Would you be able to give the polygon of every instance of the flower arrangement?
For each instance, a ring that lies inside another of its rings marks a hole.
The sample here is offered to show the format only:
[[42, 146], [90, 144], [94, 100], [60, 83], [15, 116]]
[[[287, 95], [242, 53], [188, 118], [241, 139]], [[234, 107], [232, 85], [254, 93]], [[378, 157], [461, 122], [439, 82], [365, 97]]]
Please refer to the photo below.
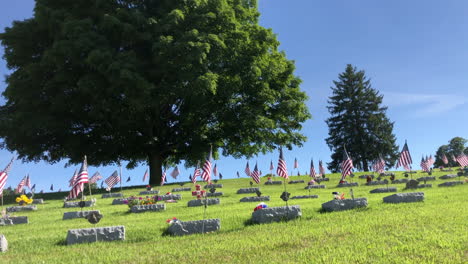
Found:
[[16, 198], [16, 202], [20, 204], [18, 205], [25, 205], [30, 204], [34, 201], [33, 200], [32, 198], [28, 198], [27, 196], [23, 194], [24, 195], [20, 195], [22, 196]]
[[146, 188], [147, 191], [151, 191], [152, 189], [153, 188], [149, 185], [147, 185]]
[[343, 200], [345, 199], [345, 195], [344, 193], [340, 194], [339, 192], [333, 192], [332, 194], [334, 195], [334, 199], [337, 200]]
[[255, 211], [269, 207], [264, 203], [262, 201], [261, 203], [257, 205], [254, 209], [254, 211]]
[[171, 218], [173, 219], [167, 219], [166, 222], [167, 223], [170, 225], [174, 223], [179, 222], [179, 221], [180, 220], [175, 217]]
[[144, 205], [155, 204], [159, 201], [161, 201], [161, 197], [157, 196], [153, 196], [151, 197], [147, 196], [143, 198], [144, 197], [140, 197], [132, 196], [128, 198], [127, 198], [125, 202], [124, 203], [128, 205], [130, 208], [135, 205]]

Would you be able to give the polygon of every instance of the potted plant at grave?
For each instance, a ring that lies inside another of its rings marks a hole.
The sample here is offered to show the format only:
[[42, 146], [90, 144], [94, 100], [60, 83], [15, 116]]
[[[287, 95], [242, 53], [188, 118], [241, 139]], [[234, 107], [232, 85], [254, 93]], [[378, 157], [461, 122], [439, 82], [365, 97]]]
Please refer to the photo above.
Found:
[[33, 201], [33, 199], [28, 197], [27, 196], [23, 194], [24, 195], [20, 195], [22, 196], [16, 198], [16, 202], [21, 206], [27, 205], [32, 203]]

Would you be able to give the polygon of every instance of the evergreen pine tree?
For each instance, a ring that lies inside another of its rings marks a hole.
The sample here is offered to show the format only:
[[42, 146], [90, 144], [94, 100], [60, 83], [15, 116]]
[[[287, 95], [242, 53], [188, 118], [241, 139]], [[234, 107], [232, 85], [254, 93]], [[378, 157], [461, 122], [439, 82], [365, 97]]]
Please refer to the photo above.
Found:
[[357, 71], [356, 67], [348, 64], [345, 71], [339, 75], [339, 80], [334, 82], [335, 87], [331, 87], [333, 94], [329, 99], [329, 103], [328, 110], [331, 115], [326, 121], [329, 128], [329, 136], [326, 141], [332, 153], [332, 162], [328, 163], [328, 168], [333, 172], [338, 172], [342, 161], [344, 144], [353, 161], [354, 167], [360, 170], [368, 171], [373, 161], [379, 157], [379, 153], [384, 158], [388, 167], [393, 166], [398, 156], [398, 148], [395, 143], [395, 137], [393, 133], [393, 123], [387, 118], [386, 113], [387, 107], [381, 106], [383, 96], [371, 87], [370, 80], [366, 78], [364, 71]]

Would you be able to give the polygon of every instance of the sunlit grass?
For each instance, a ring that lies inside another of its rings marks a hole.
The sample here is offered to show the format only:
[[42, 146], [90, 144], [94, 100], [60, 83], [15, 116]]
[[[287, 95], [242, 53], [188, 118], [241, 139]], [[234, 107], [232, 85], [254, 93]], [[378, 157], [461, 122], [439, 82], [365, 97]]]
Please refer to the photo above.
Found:
[[[130, 214], [126, 205], [111, 205], [113, 199], [100, 199], [101, 195], [93, 195], [98, 201], [96, 207], [105, 216], [97, 226], [125, 225], [127, 240], [119, 242], [106, 242], [68, 246], [64, 243], [68, 229], [93, 227], [85, 219], [62, 220], [63, 213], [80, 209], [62, 208], [63, 200], [48, 200], [34, 212], [21, 212], [14, 215], [28, 215], [30, 223], [26, 225], [6, 226], [0, 227], [0, 232], [8, 238], [9, 251], [0, 255], [0, 263], [226, 263], [425, 263], [468, 263], [468, 184], [452, 187], [440, 188], [436, 185], [449, 180], [439, 180], [438, 177], [447, 173], [435, 172], [436, 180], [431, 188], [417, 189], [425, 193], [425, 201], [420, 203], [400, 204], [383, 204], [382, 198], [392, 193], [370, 194], [370, 190], [385, 186], [364, 186], [365, 179], [353, 178], [362, 185], [354, 188], [354, 197], [368, 197], [369, 208], [333, 213], [320, 213], [321, 204], [332, 199], [332, 191], [345, 192], [349, 198], [349, 188], [335, 188], [339, 175], [327, 175], [331, 181], [324, 183], [327, 189], [313, 189], [310, 193], [319, 195], [319, 199], [291, 200], [288, 204], [301, 206], [303, 217], [295, 221], [257, 225], [244, 225], [250, 218], [256, 203], [239, 203], [242, 197], [256, 194], [236, 194], [237, 189], [249, 187], [250, 178], [223, 180], [224, 188], [217, 190], [225, 193], [220, 204], [207, 207], [206, 218], [221, 218], [221, 230], [215, 233], [178, 237], [162, 236], [167, 226], [166, 219], [176, 217], [183, 221], [203, 219], [203, 207], [187, 207], [187, 202], [192, 199], [190, 192], [181, 192], [183, 199], [175, 204], [167, 204], [167, 211]], [[261, 192], [271, 197], [268, 207], [286, 205], [279, 197], [285, 186], [261, 185]], [[307, 195], [310, 191], [304, 190], [305, 184], [287, 184], [287, 190], [293, 195]], [[144, 189], [124, 190], [125, 196], [136, 195]], [[162, 193], [170, 191], [178, 185], [171, 185], [160, 188]], [[397, 184], [398, 192], [407, 192], [402, 184]], [[308, 181], [308, 176], [291, 177]], [[401, 173], [397, 173], [397, 178], [402, 178]], [[412, 178], [423, 176], [419, 174]]]

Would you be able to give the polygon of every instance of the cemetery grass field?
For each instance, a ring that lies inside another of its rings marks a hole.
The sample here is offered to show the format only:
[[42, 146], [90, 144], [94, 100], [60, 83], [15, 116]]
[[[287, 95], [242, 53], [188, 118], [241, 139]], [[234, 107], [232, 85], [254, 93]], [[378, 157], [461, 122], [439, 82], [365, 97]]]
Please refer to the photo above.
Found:
[[[63, 201], [46, 199], [44, 204], [39, 204], [37, 211], [12, 213], [17, 216], [28, 216], [29, 224], [0, 226], [0, 232], [8, 239], [9, 251], [0, 255], [0, 263], [241, 263], [462, 263], [468, 263], [468, 183], [452, 187], [437, 187], [440, 183], [460, 179], [442, 180], [437, 177], [454, 172], [441, 172], [437, 171], [433, 173], [437, 180], [429, 182], [434, 187], [414, 190], [403, 190], [406, 184], [389, 184], [398, 188], [398, 192], [425, 192], [425, 202], [401, 204], [383, 204], [382, 198], [394, 193], [369, 194], [370, 190], [386, 186], [364, 186], [365, 180], [356, 177], [365, 173], [357, 173], [352, 181], [361, 184], [353, 189], [355, 197], [367, 197], [369, 206], [365, 209], [328, 213], [321, 212], [321, 204], [332, 199], [332, 191], [344, 192], [349, 199], [349, 188], [335, 188], [339, 178], [339, 174], [328, 174], [330, 182], [322, 182], [327, 189], [312, 189], [310, 193], [319, 195], [319, 199], [306, 199], [290, 200], [288, 205], [301, 205], [302, 218], [288, 222], [254, 225], [248, 223], [256, 203], [239, 203], [240, 198], [256, 194], [236, 194], [237, 189], [250, 187], [250, 179], [246, 178], [218, 181], [225, 186], [216, 190], [224, 193], [220, 205], [208, 206], [206, 218], [221, 218], [221, 230], [214, 233], [177, 237], [163, 235], [169, 218], [176, 217], [182, 221], [199, 220], [203, 218], [203, 207], [187, 207], [187, 202], [193, 199], [190, 192], [181, 192], [182, 200], [174, 204], [167, 204], [166, 211], [131, 214], [127, 205], [111, 205], [113, 198], [101, 199], [101, 194], [92, 196], [98, 199], [95, 208], [105, 215], [97, 227], [125, 225], [126, 241], [104, 242], [67, 246], [65, 239], [69, 229], [93, 227], [84, 219], [61, 220], [64, 212], [81, 210], [77, 208], [63, 208]], [[265, 203], [270, 207], [286, 205], [279, 197], [284, 189], [283, 185], [264, 185], [266, 178], [262, 176], [261, 193], [271, 196], [271, 201]], [[304, 184], [287, 184], [287, 189], [292, 195], [309, 195]], [[137, 195], [144, 188], [124, 189], [124, 196]], [[162, 194], [180, 186], [176, 184], [161, 187]], [[291, 180], [309, 180], [308, 176], [292, 176]], [[397, 180], [403, 178], [401, 171], [396, 173]], [[412, 178], [427, 176], [418, 172]], [[184, 187], [194, 187], [191, 183], [186, 183]], [[272, 180], [281, 180], [277, 176]]]

